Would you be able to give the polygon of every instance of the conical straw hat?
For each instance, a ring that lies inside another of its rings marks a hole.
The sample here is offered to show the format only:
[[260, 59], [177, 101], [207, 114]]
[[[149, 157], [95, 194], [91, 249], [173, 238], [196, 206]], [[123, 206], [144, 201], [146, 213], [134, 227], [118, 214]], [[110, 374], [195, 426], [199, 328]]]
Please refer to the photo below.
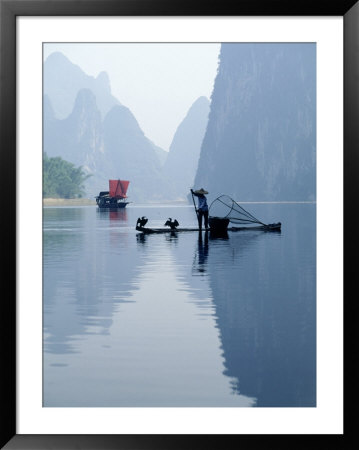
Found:
[[207, 191], [202, 188], [193, 192], [196, 194], [200, 194], [204, 195], [208, 194], [208, 191]]

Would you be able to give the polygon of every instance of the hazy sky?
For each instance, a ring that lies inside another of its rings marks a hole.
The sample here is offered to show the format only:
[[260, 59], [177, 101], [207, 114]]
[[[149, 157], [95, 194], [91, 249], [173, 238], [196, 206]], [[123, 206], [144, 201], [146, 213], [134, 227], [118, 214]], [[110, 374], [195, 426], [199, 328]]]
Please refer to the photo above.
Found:
[[86, 74], [96, 77], [101, 71], [106, 71], [109, 75], [112, 93], [121, 103], [129, 108], [135, 116], [146, 136], [163, 149], [168, 150], [175, 132], [178, 126], [195, 100], [201, 96], [210, 97], [217, 69], [220, 44], [196, 43], [133, 43], [125, 44], [79, 43], [51, 44], [46, 43], [44, 47], [44, 58], [55, 51], [60, 51], [73, 63], [79, 65]]

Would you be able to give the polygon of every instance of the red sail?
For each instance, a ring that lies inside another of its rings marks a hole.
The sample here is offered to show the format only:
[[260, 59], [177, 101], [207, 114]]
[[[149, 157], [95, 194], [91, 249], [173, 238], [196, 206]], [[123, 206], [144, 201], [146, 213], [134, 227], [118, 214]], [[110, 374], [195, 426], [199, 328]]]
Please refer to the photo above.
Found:
[[127, 195], [126, 195], [129, 183], [129, 181], [123, 180], [109, 180], [109, 194], [111, 197], [122, 198], [127, 198]]

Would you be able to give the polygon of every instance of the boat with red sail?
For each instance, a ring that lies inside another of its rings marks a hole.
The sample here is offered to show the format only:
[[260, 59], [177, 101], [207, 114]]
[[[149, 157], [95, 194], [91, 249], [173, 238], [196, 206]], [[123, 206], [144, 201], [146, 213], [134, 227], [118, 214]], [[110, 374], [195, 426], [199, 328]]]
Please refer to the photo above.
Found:
[[97, 205], [101, 209], [116, 209], [125, 208], [128, 203], [127, 198], [127, 193], [128, 187], [130, 182], [128, 180], [112, 179], [109, 182], [109, 191], [101, 191], [98, 196], [95, 197]]

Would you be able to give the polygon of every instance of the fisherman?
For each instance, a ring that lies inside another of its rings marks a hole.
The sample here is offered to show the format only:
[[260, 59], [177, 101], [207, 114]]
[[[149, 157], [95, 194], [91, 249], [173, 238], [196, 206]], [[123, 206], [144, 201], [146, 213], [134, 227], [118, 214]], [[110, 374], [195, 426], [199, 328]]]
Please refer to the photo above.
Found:
[[197, 215], [199, 227], [200, 232], [202, 229], [202, 217], [204, 217], [204, 221], [205, 229], [208, 229], [208, 214], [209, 216], [207, 200], [205, 196], [209, 193], [208, 192], [202, 188], [201, 189], [194, 191], [191, 188], [191, 193], [198, 198], [198, 206]]

